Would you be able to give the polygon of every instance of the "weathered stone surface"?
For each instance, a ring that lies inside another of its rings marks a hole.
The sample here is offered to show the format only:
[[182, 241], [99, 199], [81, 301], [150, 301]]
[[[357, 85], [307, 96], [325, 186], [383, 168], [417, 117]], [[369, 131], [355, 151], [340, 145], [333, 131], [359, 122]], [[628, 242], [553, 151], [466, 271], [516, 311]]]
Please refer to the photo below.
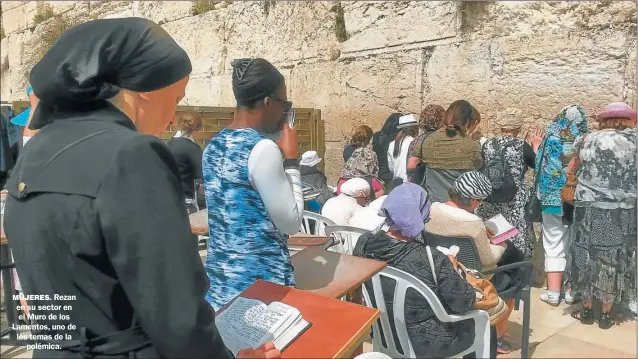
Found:
[[344, 1], [343, 4], [346, 29], [348, 30], [349, 39], [344, 43], [342, 53], [346, 54], [354, 52], [379, 49], [394, 46], [418, 43], [457, 36], [457, 19], [456, 4], [452, 2], [404, 1], [388, 1], [384, 2], [372, 1]]
[[[481, 127], [484, 132], [496, 132], [495, 116], [507, 108], [519, 108], [523, 112], [529, 127], [550, 121], [561, 108], [570, 103], [581, 103], [589, 115], [609, 102], [624, 101], [636, 107], [636, 3], [629, 1], [565, 2], [508, 1], [492, 2], [372, 1], [226, 2], [203, 14], [192, 16], [192, 1], [96, 1], [62, 2], [48, 1], [54, 11], [83, 19], [141, 16], [160, 23], [188, 53], [192, 60], [193, 70], [183, 105], [234, 106], [230, 63], [232, 59], [257, 56], [266, 58], [281, 69], [286, 79], [289, 97], [297, 107], [320, 108], [325, 121], [326, 152], [324, 156], [328, 175], [333, 181], [338, 176], [342, 163], [342, 150], [355, 126], [365, 123], [378, 130], [392, 112], [419, 112], [424, 105], [435, 102], [445, 107], [455, 100], [466, 99], [478, 107], [483, 119]], [[0, 68], [7, 59], [10, 68], [2, 72], [0, 94], [3, 100], [24, 99], [29, 60], [44, 24], [34, 27], [33, 22], [37, 7], [34, 1], [10, 2], [2, 1], [2, 26], [7, 37], [0, 42]], [[337, 35], [337, 25], [344, 25], [348, 38], [343, 42]], [[340, 10], [343, 14], [343, 24], [338, 23]]]

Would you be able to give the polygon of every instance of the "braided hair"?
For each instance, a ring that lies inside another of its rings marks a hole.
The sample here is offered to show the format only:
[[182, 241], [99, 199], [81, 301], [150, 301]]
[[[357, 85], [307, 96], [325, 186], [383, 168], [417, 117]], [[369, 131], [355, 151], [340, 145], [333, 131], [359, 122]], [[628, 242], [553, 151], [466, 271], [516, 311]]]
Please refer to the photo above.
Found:
[[250, 108], [253, 108], [263, 99], [270, 96], [279, 88], [284, 84], [284, 77], [271, 63], [264, 59], [260, 58], [250, 59], [244, 58], [242, 59], [235, 59], [230, 63], [233, 68], [232, 77], [232, 82], [233, 92], [238, 106]]

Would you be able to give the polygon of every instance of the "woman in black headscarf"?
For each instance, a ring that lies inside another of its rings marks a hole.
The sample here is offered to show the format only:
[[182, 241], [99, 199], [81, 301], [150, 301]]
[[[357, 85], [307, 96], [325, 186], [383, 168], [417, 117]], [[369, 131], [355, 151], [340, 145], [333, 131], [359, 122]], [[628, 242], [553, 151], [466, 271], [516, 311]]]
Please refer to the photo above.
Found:
[[[175, 106], [184, 97], [191, 66], [188, 56], [160, 26], [140, 17], [91, 21], [67, 31], [31, 71], [30, 78], [34, 92], [40, 100], [29, 127], [41, 130], [25, 148], [7, 184], [9, 193], [4, 224], [25, 295], [40, 295], [28, 305], [69, 305], [72, 309], [62, 311], [69, 318], [53, 318], [45, 311], [46, 319], [36, 321], [42, 325], [73, 325], [64, 330], [50, 330], [38, 333], [73, 340], [51, 341], [59, 350], [35, 350], [32, 357], [180, 357], [233, 358], [215, 327], [213, 311], [204, 298], [209, 283], [192, 237], [176, 163], [168, 148], [156, 137], [174, 117]], [[243, 351], [241, 355], [254, 355], [255, 351]]]
[[394, 176], [388, 166], [387, 152], [390, 144], [395, 138], [399, 130], [397, 127], [399, 123], [399, 118], [403, 115], [399, 113], [393, 113], [387, 118], [385, 123], [380, 131], [374, 134], [373, 139], [373, 149], [377, 156], [379, 167], [379, 176], [387, 185], [391, 182]]

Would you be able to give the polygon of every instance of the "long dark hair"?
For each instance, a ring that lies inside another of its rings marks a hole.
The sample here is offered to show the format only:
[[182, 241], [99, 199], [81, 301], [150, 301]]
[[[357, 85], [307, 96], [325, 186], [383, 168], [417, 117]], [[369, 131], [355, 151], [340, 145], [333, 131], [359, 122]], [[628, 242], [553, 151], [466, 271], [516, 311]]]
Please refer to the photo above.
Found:
[[464, 100], [457, 100], [450, 105], [446, 111], [444, 117], [444, 123], [446, 127], [447, 136], [452, 137], [457, 133], [466, 138], [469, 127], [474, 124], [479, 124], [481, 120], [479, 112], [468, 102]]
[[418, 133], [418, 126], [414, 126], [406, 128], [403, 129], [396, 135], [395, 140], [393, 152], [393, 158], [397, 158], [400, 152], [401, 146], [402, 148], [402, 143], [405, 138], [405, 137], [410, 136], [415, 137]]

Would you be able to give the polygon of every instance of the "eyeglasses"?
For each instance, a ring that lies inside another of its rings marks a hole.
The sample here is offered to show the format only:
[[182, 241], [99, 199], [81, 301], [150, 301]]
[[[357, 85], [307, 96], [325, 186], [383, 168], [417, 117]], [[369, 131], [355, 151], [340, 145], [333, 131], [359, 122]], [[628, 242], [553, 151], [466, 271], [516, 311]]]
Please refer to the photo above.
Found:
[[284, 112], [289, 112], [292, 108], [292, 102], [281, 99], [275, 96], [268, 96], [271, 98], [284, 104]]

